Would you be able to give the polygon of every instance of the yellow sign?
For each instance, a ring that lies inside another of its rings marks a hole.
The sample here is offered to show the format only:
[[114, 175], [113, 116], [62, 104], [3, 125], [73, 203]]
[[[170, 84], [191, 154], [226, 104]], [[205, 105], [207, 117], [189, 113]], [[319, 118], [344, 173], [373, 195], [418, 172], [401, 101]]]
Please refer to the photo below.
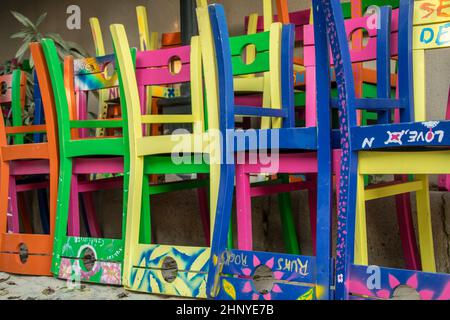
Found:
[[444, 22], [450, 22], [450, 0], [420, 0], [414, 2], [414, 25], [420, 25], [437, 23]]
[[415, 50], [420, 49], [428, 49], [450, 47], [450, 21], [445, 23], [437, 24], [433, 24], [425, 26], [415, 26], [413, 32], [413, 47]]

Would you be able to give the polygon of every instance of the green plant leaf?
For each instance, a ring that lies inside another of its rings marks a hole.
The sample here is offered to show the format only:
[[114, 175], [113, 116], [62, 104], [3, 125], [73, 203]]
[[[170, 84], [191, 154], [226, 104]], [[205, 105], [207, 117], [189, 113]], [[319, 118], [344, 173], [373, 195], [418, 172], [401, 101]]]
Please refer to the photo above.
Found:
[[30, 69], [33, 69], [34, 67], [34, 62], [32, 54], [30, 52], [29, 59], [29, 63]]
[[28, 29], [22, 29], [22, 30], [18, 32], [11, 35], [10, 37], [11, 39], [20, 38], [24, 38], [32, 32]]
[[50, 32], [46, 34], [46, 36], [54, 41], [56, 45], [58, 45], [63, 48], [67, 51], [71, 51], [70, 50], [69, 46], [66, 45], [66, 43], [59, 34]]
[[24, 26], [29, 27], [35, 30], [37, 29], [35, 25], [26, 17], [22, 14], [18, 12], [14, 11], [11, 11], [11, 13], [18, 21], [24, 25]]
[[82, 46], [75, 42], [69, 41], [65, 41], [68, 47], [69, 46], [71, 50], [71, 51], [75, 51], [79, 53], [81, 57], [88, 57], [89, 55], [86, 50]]
[[21, 61], [23, 56], [25, 53], [29, 48], [30, 41], [24, 41], [24, 42], [20, 47], [16, 53], [15, 58], [16, 58], [20, 61]]
[[47, 12], [45, 12], [37, 19], [36, 23], [36, 27], [38, 27], [45, 19], [47, 15]]

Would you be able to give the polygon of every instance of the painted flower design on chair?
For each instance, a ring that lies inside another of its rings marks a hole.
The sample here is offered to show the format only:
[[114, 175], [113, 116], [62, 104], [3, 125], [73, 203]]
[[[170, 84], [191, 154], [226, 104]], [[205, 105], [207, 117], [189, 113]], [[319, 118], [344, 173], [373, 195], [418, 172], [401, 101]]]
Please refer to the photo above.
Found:
[[121, 271], [120, 264], [118, 263], [106, 262], [102, 262], [101, 265], [102, 272], [101, 279], [100, 281], [103, 283], [115, 285], [120, 285], [121, 283]]
[[71, 277], [72, 269], [71, 263], [69, 259], [62, 258], [61, 261], [59, 271], [59, 278], [65, 279], [69, 279]]

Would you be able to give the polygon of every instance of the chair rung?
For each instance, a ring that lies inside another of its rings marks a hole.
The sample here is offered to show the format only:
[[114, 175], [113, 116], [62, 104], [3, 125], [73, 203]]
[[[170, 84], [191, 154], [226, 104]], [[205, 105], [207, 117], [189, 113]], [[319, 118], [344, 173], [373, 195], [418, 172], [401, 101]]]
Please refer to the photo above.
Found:
[[372, 200], [392, 196], [400, 194], [418, 191], [422, 189], [423, 185], [421, 181], [410, 181], [412, 182], [407, 182], [376, 188], [376, 187], [366, 190], [365, 191], [365, 201]]
[[262, 116], [269, 117], [276, 117], [285, 118], [287, 114], [286, 110], [280, 109], [264, 108], [260, 107], [240, 106], [235, 106], [235, 115], [247, 116], [264, 117]]
[[286, 192], [290, 192], [300, 190], [309, 189], [313, 185], [308, 181], [303, 181], [299, 182], [293, 182], [281, 184], [264, 185], [252, 186], [250, 191], [251, 197], [268, 196], [266, 195], [278, 194]]
[[194, 117], [191, 115], [145, 115], [141, 117], [141, 120], [143, 124], [164, 123], [194, 123]]
[[121, 128], [122, 126], [122, 119], [109, 119], [107, 120], [96, 119], [92, 120], [74, 120], [70, 121], [70, 127], [73, 128]]
[[[405, 107], [401, 100], [397, 99], [392, 99], [370, 98], [366, 98], [364, 99], [355, 99], [355, 107], [358, 109], [370, 110], [375, 111], [379, 110], [394, 109], [398, 108], [401, 109]], [[331, 107], [337, 110], [338, 106], [338, 98], [331, 98]]]
[[401, 100], [398, 99], [368, 98], [366, 99], [356, 99], [355, 101], [355, 105], [357, 109], [372, 110], [380, 110], [393, 109], [400, 108], [400, 109], [404, 108], [404, 105]]
[[5, 127], [5, 131], [8, 135], [12, 134], [31, 133], [35, 133], [46, 132], [46, 125], [44, 124], [42, 125], [38, 125], [18, 126], [11, 126]]

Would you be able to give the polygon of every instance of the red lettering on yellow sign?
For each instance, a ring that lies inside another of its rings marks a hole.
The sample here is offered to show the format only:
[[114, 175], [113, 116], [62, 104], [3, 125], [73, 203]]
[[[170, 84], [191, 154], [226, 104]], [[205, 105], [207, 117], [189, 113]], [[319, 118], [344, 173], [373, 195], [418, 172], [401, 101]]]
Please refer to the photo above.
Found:
[[436, 10], [436, 15], [439, 17], [450, 17], [450, 10], [446, 10], [450, 8], [450, 0], [439, 0], [439, 4], [436, 9], [435, 7], [436, 7], [435, 3], [427, 2], [425, 2], [420, 5], [420, 10], [425, 11], [425, 15], [422, 16], [422, 20], [423, 19], [430, 17]]

